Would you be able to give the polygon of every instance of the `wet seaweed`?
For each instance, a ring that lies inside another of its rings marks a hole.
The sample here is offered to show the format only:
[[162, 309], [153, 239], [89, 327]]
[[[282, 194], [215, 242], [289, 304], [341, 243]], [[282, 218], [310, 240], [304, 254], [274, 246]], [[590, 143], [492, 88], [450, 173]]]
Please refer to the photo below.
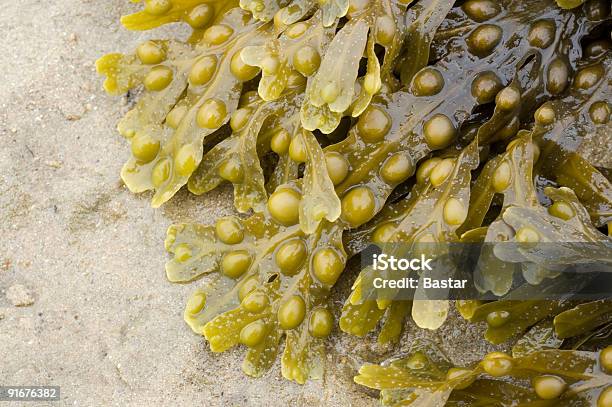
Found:
[[[496, 301], [456, 300], [457, 311], [469, 321], [489, 324], [484, 338], [494, 343], [513, 341], [513, 355], [490, 355], [474, 367], [456, 369], [438, 351], [423, 347], [410, 357], [383, 366], [365, 365], [355, 381], [382, 391], [382, 403], [393, 405], [471, 405], [529, 403], [553, 394], [575, 404], [598, 398], [609, 406], [609, 347], [598, 353], [574, 350], [605, 336], [601, 331], [610, 325], [610, 302], [518, 301], [506, 298], [517, 274], [533, 286], [557, 276], [555, 261], [530, 258], [528, 264], [503, 265], [491, 249], [500, 243], [581, 242], [612, 244], [604, 230], [612, 220], [612, 187], [604, 164], [586, 161], [581, 150], [593, 139], [610, 138], [610, 5], [604, 1], [519, 1], [376, 0], [284, 1], [146, 0], [143, 9], [120, 20], [130, 30], [148, 30], [170, 23], [186, 23], [194, 30], [188, 40], [148, 40], [131, 53], [103, 55], [96, 65], [109, 95], [145, 88], [137, 103], [118, 124], [118, 131], [129, 142], [131, 154], [120, 175], [132, 193], [152, 192], [152, 206], [162, 206], [183, 187], [200, 196], [227, 182], [234, 186], [234, 208], [243, 215], [218, 219], [215, 224], [179, 224], [170, 226], [164, 246], [172, 257], [165, 266], [169, 281], [198, 284], [184, 311], [185, 320], [217, 353], [242, 344], [248, 349], [242, 367], [251, 376], [262, 376], [281, 354], [282, 376], [300, 383], [323, 376], [325, 339], [338, 323], [341, 330], [360, 337], [379, 329], [379, 343], [400, 343], [406, 318], [411, 317], [420, 328], [436, 330], [446, 321], [452, 302], [445, 300], [404, 300], [387, 291], [386, 299], [366, 299], [362, 281], [377, 272], [366, 267], [354, 282], [337, 321], [330, 293], [343, 274], [347, 260], [372, 243], [391, 244], [485, 242], [475, 274], [477, 289], [502, 297]], [[534, 380], [533, 388], [480, 376], [484, 374]]]

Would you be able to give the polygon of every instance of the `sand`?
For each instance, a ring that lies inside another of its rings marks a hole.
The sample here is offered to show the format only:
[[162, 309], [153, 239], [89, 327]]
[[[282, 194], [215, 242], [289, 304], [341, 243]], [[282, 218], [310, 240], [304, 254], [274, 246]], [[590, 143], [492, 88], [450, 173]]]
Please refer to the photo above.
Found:
[[[352, 376], [361, 361], [375, 353], [378, 361], [391, 354], [372, 347], [372, 341], [363, 341], [334, 332], [329, 345], [328, 369], [324, 379], [301, 386], [282, 379], [278, 362], [263, 378], [251, 379], [239, 371], [243, 350], [238, 348], [220, 355], [211, 353], [202, 337], [194, 334], [182, 320], [183, 304], [195, 285], [172, 285], [165, 279], [163, 242], [168, 225], [178, 221], [209, 221], [231, 212], [231, 190], [226, 187], [200, 198], [182, 191], [162, 209], [152, 209], [149, 204], [150, 194], [134, 195], [123, 186], [118, 174], [129, 153], [126, 142], [115, 131], [116, 123], [129, 106], [126, 98], [109, 97], [100, 90], [102, 81], [95, 72], [94, 61], [104, 53], [133, 50], [143, 39], [187, 33], [176, 25], [150, 33], [130, 33], [119, 25], [118, 17], [139, 8], [126, 0], [58, 0], [51, 2], [36, 0], [6, 1], [0, 9], [1, 44], [0, 131], [2, 146], [0, 150], [0, 245], [0, 385], [61, 385], [62, 400], [49, 405], [104, 406], [178, 405], [235, 406], [366, 406], [378, 404], [376, 394], [352, 383]], [[454, 320], [436, 333], [420, 331], [411, 325], [399, 349], [405, 351], [415, 337], [426, 336], [442, 345], [457, 362], [470, 362], [491, 348], [478, 340], [482, 333]], [[336, 293], [339, 302], [344, 294]]]

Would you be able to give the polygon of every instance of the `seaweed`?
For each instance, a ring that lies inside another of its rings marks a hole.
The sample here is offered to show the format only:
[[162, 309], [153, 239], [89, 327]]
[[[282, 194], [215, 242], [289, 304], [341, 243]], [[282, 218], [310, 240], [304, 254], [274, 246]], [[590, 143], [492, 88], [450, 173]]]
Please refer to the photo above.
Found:
[[[132, 192], [155, 191], [152, 201], [154, 207], [160, 206], [174, 195], [187, 181], [202, 160], [203, 144], [206, 138], [228, 121], [238, 104], [246, 69], [241, 69], [239, 78], [231, 72], [239, 69], [232, 62], [244, 46], [267, 42], [275, 34], [270, 28], [252, 21], [247, 13], [239, 9], [233, 9], [224, 15], [219, 23], [208, 28], [203, 36], [202, 42], [194, 46], [184, 44], [147, 42], [140, 46], [135, 55], [125, 56], [110, 54], [97, 61], [97, 70], [108, 75], [105, 86], [112, 93], [125, 91], [143, 82], [147, 91], [134, 108], [119, 122], [118, 129], [122, 135], [130, 140], [132, 156], [122, 169], [122, 179]], [[150, 59], [151, 55], [157, 56], [154, 60]]]
[[[381, 403], [392, 406], [403, 405], [430, 407], [436, 406], [521, 405], [555, 406], [560, 405], [591, 406], [589, 405], [606, 406], [609, 401], [612, 378], [610, 374], [610, 354], [612, 347], [608, 347], [599, 352], [590, 352], [566, 350], [541, 350], [517, 357], [498, 352], [489, 353], [480, 362], [468, 367], [454, 367], [441, 351], [431, 343], [417, 344], [407, 357], [377, 365], [365, 365], [361, 367], [355, 382], [381, 391]], [[503, 379], [509, 377], [530, 382], [530, 386], [509, 383]]]
[[[282, 360], [283, 376], [302, 383], [310, 377], [320, 377], [322, 341], [331, 331], [333, 319], [327, 300], [330, 289], [344, 267], [344, 254], [341, 243], [341, 228], [324, 221], [313, 234], [304, 234], [297, 223], [298, 207], [293, 207], [294, 224], [289, 226], [280, 225], [264, 215], [256, 215], [244, 221], [232, 217], [219, 219], [215, 227], [190, 224], [172, 225], [167, 233], [166, 248], [175, 256], [166, 266], [169, 281], [189, 282], [213, 271], [218, 271], [192, 294], [185, 311], [185, 319], [194, 331], [205, 336], [214, 352], [221, 352], [240, 343], [250, 347], [243, 364], [243, 370], [250, 375], [259, 376], [269, 368], [279, 351], [281, 333], [287, 337]], [[293, 189], [285, 189], [278, 192], [287, 196], [299, 193]]]
[[[392, 231], [384, 243], [389, 243], [448, 242], [459, 241], [456, 231], [465, 219], [469, 197], [470, 171], [478, 167], [478, 145], [475, 140], [458, 157], [441, 159], [432, 170], [427, 183], [423, 185], [409, 205], [397, 209], [393, 220], [389, 219], [383, 224], [379, 224], [375, 233], [382, 227], [393, 227]], [[363, 300], [366, 296], [362, 292], [361, 281], [368, 274], [381, 272], [368, 267], [363, 271], [353, 286], [353, 291], [343, 309], [340, 326], [344, 331], [361, 336], [373, 329], [389, 305], [387, 299]], [[412, 317], [421, 328], [436, 329], [445, 321], [448, 311], [448, 301], [434, 300], [416, 299], [412, 305]], [[383, 248], [385, 252], [394, 253], [393, 247], [388, 250], [385, 244]]]
[[[475, 282], [481, 291], [490, 291], [497, 295], [504, 295], [512, 288], [514, 273], [521, 271], [524, 278], [532, 284], [537, 284], [547, 277], [553, 277], [555, 273], [554, 266], [562, 266], [569, 258], [570, 251], [566, 252], [567, 256], [550, 256], [550, 250], [560, 251], [564, 247], [574, 246], [573, 260], [595, 258], [599, 255], [590, 251], [575, 253], [589, 247], [573, 245], [577, 242], [602, 242], [608, 245], [611, 241], [591, 224], [588, 213], [571, 189], [563, 187], [557, 189], [547, 186], [543, 192], [555, 203], [548, 208], [539, 203], [533, 179], [533, 164], [536, 145], [530, 141], [531, 135], [523, 133], [504, 155], [488, 169], [481, 173], [482, 181], [479, 185], [488, 184], [487, 191], [480, 195], [479, 206], [472, 205], [469, 211], [487, 211], [496, 191], [504, 195], [500, 216], [489, 225], [484, 241], [488, 243], [498, 243], [484, 247], [475, 272]], [[513, 252], [503, 260], [527, 260], [524, 256], [512, 250], [515, 246], [507, 244], [513, 242], [519, 244], [532, 244], [543, 243], [539, 246], [546, 254], [541, 259], [530, 257], [528, 263], [507, 263], [499, 258], [504, 251]], [[546, 242], [556, 242], [556, 246], [546, 245]], [[558, 211], [559, 207], [567, 210], [564, 212]], [[533, 268], [528, 265], [533, 264], [540, 267]], [[497, 254], [492, 253], [498, 248]]]
[[536, 126], [533, 131], [542, 147], [543, 155], [539, 170], [544, 175], [562, 185], [573, 189], [588, 210], [594, 224], [599, 227], [607, 224], [612, 218], [612, 184], [594, 166], [579, 155], [580, 147], [590, 139], [600, 137], [604, 140], [611, 130], [609, 101], [612, 97], [612, 78], [609, 73], [612, 66], [611, 56], [607, 53], [600, 57], [592, 57], [584, 60], [576, 74], [568, 95], [562, 99], [551, 101], [541, 107], [536, 118]]
[[[96, 64], [109, 94], [116, 95], [144, 88], [139, 100], [118, 124], [119, 133], [130, 143], [131, 155], [120, 174], [132, 193], [151, 191], [153, 207], [160, 207], [183, 187], [200, 196], [226, 183], [233, 184], [235, 209], [243, 215], [219, 218], [214, 225], [185, 223], [169, 226], [164, 246], [171, 255], [165, 270], [170, 282], [197, 284], [185, 307], [184, 318], [193, 331], [205, 337], [214, 353], [242, 345], [248, 349], [241, 368], [250, 376], [262, 376], [281, 355], [282, 376], [300, 383], [323, 376], [326, 337], [334, 331], [338, 314], [340, 330], [361, 337], [379, 328], [378, 343], [398, 344], [409, 315], [419, 327], [435, 330], [444, 323], [452, 306], [449, 300], [430, 299], [418, 288], [414, 300], [407, 300], [390, 288], [375, 300], [363, 282], [380, 272], [367, 267], [360, 272], [341, 311], [330, 297], [350, 258], [374, 243], [391, 255], [400, 245], [437, 244], [445, 250], [457, 243], [484, 243], [475, 272], [477, 289], [497, 295], [495, 302], [469, 299], [454, 302], [462, 317], [474, 323], [487, 321], [486, 339], [496, 344], [514, 340], [513, 355], [491, 355], [470, 368], [455, 368], [438, 349], [418, 344], [411, 357], [362, 368], [356, 382], [381, 390], [384, 404], [445, 405], [509, 405], [514, 402], [556, 405], [541, 400], [561, 389], [556, 396], [576, 405], [608, 395], [609, 348], [597, 353], [573, 350], [607, 339], [605, 330], [611, 323], [610, 301], [515, 300], [514, 278], [519, 274], [527, 283], [524, 290], [560, 276], [562, 265], [587, 259], [606, 260], [606, 253], [570, 249], [573, 242], [610, 245], [612, 241], [600, 230], [612, 222], [612, 190], [604, 158], [595, 164], [582, 153], [589, 143], [610, 135], [609, 4], [600, 0], [572, 1], [470, 0], [456, 4], [449, 0], [231, 0], [146, 0], [143, 10], [120, 19], [127, 29], [146, 30], [170, 23], [184, 22], [194, 30], [186, 41], [160, 39], [143, 42], [133, 53], [104, 55]], [[512, 250], [512, 244], [531, 244], [559, 242], [560, 252]], [[534, 388], [481, 376], [534, 379]]]
[[[548, 85], [542, 75], [542, 66], [553, 65], [562, 58], [569, 58], [560, 46], [562, 41], [578, 41], [585, 31], [579, 25], [566, 33], [567, 37], [548, 41], [544, 50], [539, 50], [540, 64], [530, 65], [524, 63], [534, 52], [534, 34], [529, 42], [527, 33], [521, 43], [517, 44], [514, 36], [509, 39], [514, 46], [500, 51], [501, 34], [512, 27], [516, 33], [550, 29], [525, 18], [520, 4], [509, 2], [507, 14], [502, 13], [500, 6], [495, 6], [493, 21], [498, 23], [499, 32], [489, 23], [482, 22], [470, 31], [464, 30], [465, 43], [458, 49], [465, 49], [468, 56], [476, 54], [477, 58], [459, 58], [453, 53], [422, 71], [439, 78], [432, 83], [462, 84], [467, 79], [453, 75], [470, 75], [476, 77], [471, 88], [455, 86], [445, 86], [435, 89], [435, 106], [428, 103], [430, 99], [419, 94], [418, 81], [413, 83], [412, 93], [400, 91], [393, 94], [402, 98], [401, 104], [411, 106], [411, 113], [405, 120], [408, 125], [414, 123], [413, 117], [422, 114], [432, 117], [423, 127], [423, 139], [421, 146], [411, 145], [407, 149], [414, 163], [433, 150], [448, 146], [462, 122], [446, 122], [452, 116], [442, 113], [451, 109], [456, 112], [453, 119], [457, 120], [458, 112], [466, 112], [460, 118], [467, 120], [471, 111], [479, 104], [495, 100], [495, 110], [491, 118], [478, 128], [475, 137], [482, 144], [514, 136], [519, 129], [514, 127], [523, 110], [535, 102], [533, 94], [550, 87], [551, 77], [547, 77]], [[392, 218], [386, 212], [366, 226], [360, 237], [369, 236], [373, 241], [376, 234], [388, 233], [386, 241], [409, 243], [423, 237], [433, 242], [456, 241], [461, 237], [456, 231], [465, 232], [480, 227], [495, 192], [504, 192], [504, 206], [539, 206], [533, 183], [532, 165], [537, 146], [529, 140], [525, 132], [520, 132], [506, 155], [509, 161], [494, 157], [480, 175], [484, 180], [480, 182], [468, 208], [470, 179], [469, 171], [478, 165], [477, 158], [461, 164], [468, 173], [457, 179], [451, 179], [448, 186], [457, 189], [462, 185], [468, 189], [459, 200], [456, 196], [447, 210], [456, 214], [450, 223], [444, 217], [446, 210], [437, 211], [431, 208], [443, 208], [450, 196], [446, 192], [436, 205], [427, 195], [427, 189], [419, 189], [419, 179], [432, 187], [444, 188], [443, 184], [453, 171], [452, 158], [431, 158], [421, 164], [416, 174], [417, 182], [414, 192], [415, 198], [393, 212]], [[370, 301], [361, 302], [360, 279], [354, 284], [354, 292], [346, 302], [340, 328], [362, 336], [374, 328], [388, 304], [380, 301], [375, 305]], [[435, 329], [444, 321], [449, 306], [443, 302], [420, 301], [418, 307], [412, 306], [412, 315], [419, 326]], [[482, 268], [495, 274], [481, 277], [480, 286], [484, 290], [491, 290], [501, 296], [509, 290], [514, 270], [500, 271], [501, 264]], [[484, 29], [490, 29], [496, 42], [485, 54], [474, 49], [473, 39]], [[511, 240], [506, 231], [499, 231], [508, 225], [501, 219], [489, 225], [485, 242], [491, 242], [503, 235], [505, 241]], [[433, 122], [442, 128], [448, 128], [448, 138], [437, 144], [428, 139], [427, 124]], [[456, 17], [456, 22], [446, 24], [445, 30], [464, 25], [472, 11], [468, 4]], [[575, 16], [569, 17], [554, 6], [543, 4], [539, 14], [572, 20]], [[490, 72], [491, 65], [504, 66], [506, 88], [501, 78]], [[411, 231], [391, 231], [403, 218]], [[349, 135], [346, 143], [363, 155], [363, 149]], [[442, 234], [436, 225], [451, 225], [451, 230]], [[377, 189], [381, 195], [388, 193], [380, 183]], [[378, 164], [371, 154], [366, 165]], [[447, 68], [451, 63], [459, 66], [454, 71]], [[519, 61], [516, 65], [507, 65], [508, 60]], [[425, 233], [430, 226], [435, 233]], [[382, 148], [389, 148], [389, 140]], [[396, 131], [393, 126], [390, 131], [392, 135]], [[485, 93], [492, 91], [493, 98]], [[540, 32], [538, 38], [546, 36]], [[399, 131], [412, 131], [408, 128]], [[431, 219], [438, 216], [437, 222]]]

